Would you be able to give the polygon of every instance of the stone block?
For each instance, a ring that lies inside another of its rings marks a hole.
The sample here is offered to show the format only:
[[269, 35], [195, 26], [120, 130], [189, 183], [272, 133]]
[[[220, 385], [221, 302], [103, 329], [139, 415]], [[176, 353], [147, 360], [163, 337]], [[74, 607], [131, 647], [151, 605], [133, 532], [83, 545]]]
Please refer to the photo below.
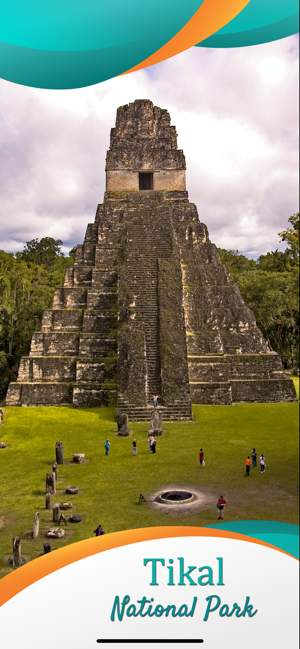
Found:
[[104, 315], [100, 314], [93, 310], [86, 309], [84, 314], [83, 325], [83, 333], [98, 333], [104, 336], [109, 336], [111, 332], [112, 334], [116, 333], [117, 327], [117, 314], [109, 315]]
[[75, 286], [71, 288], [63, 287], [56, 289], [53, 300], [53, 309], [64, 309], [81, 308], [86, 306], [87, 294], [86, 288], [83, 286]]
[[108, 407], [113, 405], [116, 399], [117, 392], [116, 387], [113, 389], [104, 389], [100, 386], [88, 384], [79, 384], [74, 387], [73, 394], [73, 406], [83, 408], [99, 407], [103, 406]]
[[21, 390], [20, 400], [23, 405], [67, 405], [72, 403], [73, 389], [73, 384], [60, 382], [54, 383], [24, 383], [20, 384]]
[[117, 342], [115, 337], [107, 338], [102, 336], [98, 334], [90, 334], [81, 334], [80, 338], [79, 349], [79, 355], [81, 358], [90, 357], [96, 357], [103, 356], [103, 353], [109, 353], [109, 354], [117, 352]]
[[79, 334], [70, 332], [35, 332], [32, 337], [31, 344], [30, 356], [78, 356], [79, 340]]
[[94, 268], [92, 275], [92, 286], [96, 288], [101, 287], [101, 290], [105, 292], [116, 292], [117, 288], [117, 273], [115, 269], [110, 269]]
[[206, 383], [196, 382], [190, 383], [191, 397], [192, 403], [206, 405], [231, 405], [233, 400], [232, 393], [231, 384], [228, 382], [223, 382]]
[[116, 381], [116, 359], [105, 358], [107, 359], [100, 359], [94, 360], [90, 359], [82, 360], [81, 359], [77, 361], [76, 374], [76, 383], [96, 383], [112, 382]]
[[6, 405], [14, 406], [18, 406], [22, 405], [21, 395], [22, 393], [22, 384], [18, 383], [11, 382], [9, 385], [6, 397]]

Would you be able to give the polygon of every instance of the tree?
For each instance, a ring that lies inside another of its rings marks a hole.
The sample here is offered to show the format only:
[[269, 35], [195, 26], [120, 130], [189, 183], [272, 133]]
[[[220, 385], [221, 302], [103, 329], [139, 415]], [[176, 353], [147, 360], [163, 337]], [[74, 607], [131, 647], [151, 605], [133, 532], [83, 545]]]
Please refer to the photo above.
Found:
[[75, 258], [77, 247], [77, 245], [73, 247], [69, 252], [69, 257]]
[[27, 355], [29, 351], [31, 338], [34, 331], [40, 330], [43, 311], [51, 307], [55, 288], [63, 285], [64, 276], [66, 267], [72, 265], [74, 260], [69, 257], [57, 256], [53, 262], [51, 271], [47, 270], [44, 265], [38, 265], [24, 260], [20, 254], [14, 255], [0, 250], [0, 347], [6, 354], [13, 355], [18, 361], [22, 355]]
[[48, 270], [52, 270], [55, 260], [59, 257], [64, 257], [64, 255], [61, 251], [62, 242], [60, 239], [56, 240], [50, 237], [43, 237], [40, 241], [36, 238], [26, 243], [22, 252], [17, 254], [20, 258], [27, 262], [38, 265], [43, 265]]
[[257, 265], [257, 270], [264, 270], [270, 272], [284, 272], [290, 269], [290, 263], [285, 252], [277, 250], [273, 252], [269, 252], [265, 255], [261, 255], [258, 260]]
[[269, 272], [257, 270], [241, 274], [237, 282], [243, 298], [248, 307], [253, 311], [258, 325], [273, 350], [281, 355], [285, 368], [296, 368], [298, 364], [299, 312], [298, 292], [299, 284], [298, 278], [292, 272]]
[[260, 256], [257, 262], [249, 259], [235, 250], [227, 251], [223, 249], [219, 249], [221, 260], [228, 269], [233, 280], [239, 287], [245, 303], [253, 312], [259, 327], [272, 348], [281, 355], [285, 368], [292, 368], [295, 372], [299, 364], [299, 299], [298, 295], [299, 287], [298, 271], [299, 267], [299, 214], [295, 214], [287, 221], [293, 226], [278, 234], [288, 245], [284, 252], [276, 250]]
[[291, 223], [292, 227], [285, 230], [279, 233], [282, 238], [281, 240], [287, 242], [287, 247], [286, 252], [292, 262], [292, 265], [299, 266], [299, 213], [296, 213], [287, 220]]
[[241, 273], [246, 271], [255, 270], [256, 266], [256, 261], [248, 258], [237, 250], [228, 250], [219, 248], [218, 250], [220, 257], [221, 261], [228, 269], [230, 273], [233, 278], [237, 278]]
[[0, 351], [0, 397], [4, 396], [7, 390], [8, 386], [10, 382], [15, 380], [16, 378], [10, 367], [5, 354], [4, 351]]

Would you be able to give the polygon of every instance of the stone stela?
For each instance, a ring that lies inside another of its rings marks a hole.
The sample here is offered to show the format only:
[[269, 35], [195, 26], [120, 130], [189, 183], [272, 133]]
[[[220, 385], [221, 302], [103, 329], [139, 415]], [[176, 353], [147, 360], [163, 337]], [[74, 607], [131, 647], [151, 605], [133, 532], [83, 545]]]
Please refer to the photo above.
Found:
[[151, 424], [151, 428], [148, 432], [148, 435], [161, 435], [163, 431], [162, 430], [162, 414], [160, 410], [159, 411], [156, 407], [152, 410], [151, 415], [151, 421], [150, 426]]
[[297, 401], [293, 382], [283, 374], [280, 356], [270, 349], [226, 268], [221, 264], [217, 248], [210, 240], [206, 225], [199, 220], [196, 206], [189, 202], [185, 178], [186, 165], [183, 151], [177, 148], [177, 134], [167, 111], [155, 106], [148, 100], [139, 100], [118, 108], [115, 126], [111, 131], [110, 145], [106, 160], [106, 190], [103, 203], [97, 206], [95, 222], [88, 225], [84, 243], [77, 246], [74, 267], [67, 268], [63, 286], [56, 289], [51, 309], [44, 311], [41, 330], [33, 334], [29, 356], [21, 358], [17, 381], [9, 385], [7, 405], [72, 405], [80, 408], [118, 405], [118, 412], [129, 416], [129, 420], [150, 421], [152, 394], [159, 394], [163, 420], [188, 420], [192, 418], [191, 404], [231, 404], [235, 402], [277, 402]]

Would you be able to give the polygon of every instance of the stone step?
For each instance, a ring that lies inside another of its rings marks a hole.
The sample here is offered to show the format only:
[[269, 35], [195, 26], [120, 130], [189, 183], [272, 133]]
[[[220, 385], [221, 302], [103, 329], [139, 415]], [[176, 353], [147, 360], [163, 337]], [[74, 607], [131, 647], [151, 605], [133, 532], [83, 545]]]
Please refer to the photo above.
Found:
[[[164, 408], [163, 407], [159, 408], [159, 409], [162, 414], [162, 418], [163, 422], [170, 421], [192, 421], [193, 419], [191, 407], [192, 406], [181, 408], [169, 406]], [[129, 406], [125, 409], [123, 405], [120, 407], [118, 403], [118, 414], [128, 414], [129, 421], [151, 421], [151, 414], [153, 410], [153, 407], [147, 406], [149, 407], [139, 408], [133, 406]]]

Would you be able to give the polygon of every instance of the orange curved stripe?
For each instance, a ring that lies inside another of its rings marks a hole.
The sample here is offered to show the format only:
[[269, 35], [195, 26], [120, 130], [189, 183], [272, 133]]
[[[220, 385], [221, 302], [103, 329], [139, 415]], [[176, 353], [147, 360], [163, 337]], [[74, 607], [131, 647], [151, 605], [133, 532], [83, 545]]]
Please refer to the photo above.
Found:
[[172, 57], [190, 48], [218, 31], [232, 20], [236, 15], [240, 13], [251, 0], [204, 0], [203, 3], [192, 17], [176, 35], [155, 53], [134, 67], [123, 73], [124, 74], [136, 71], [155, 64]]
[[58, 570], [77, 561], [104, 551], [131, 544], [146, 541], [167, 538], [196, 536], [226, 538], [249, 542], [271, 548], [288, 555], [295, 559], [292, 555], [266, 542], [250, 537], [229, 531], [194, 527], [187, 527], [172, 526], [157, 528], [145, 528], [112, 533], [105, 536], [84, 540], [65, 547], [34, 560], [6, 576], [0, 581], [0, 607], [17, 594], [37, 581]]

